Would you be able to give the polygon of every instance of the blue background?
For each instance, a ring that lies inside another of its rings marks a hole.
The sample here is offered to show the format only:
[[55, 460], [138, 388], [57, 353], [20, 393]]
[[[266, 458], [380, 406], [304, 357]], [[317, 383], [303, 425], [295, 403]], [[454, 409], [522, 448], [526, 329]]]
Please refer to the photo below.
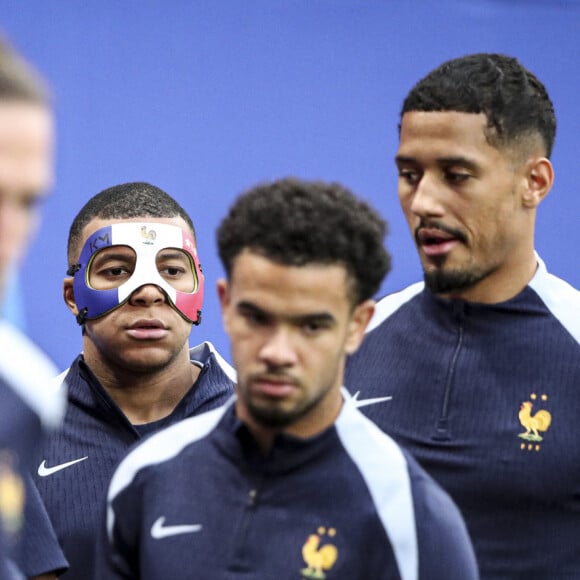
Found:
[[387, 244], [393, 256], [393, 269], [381, 291], [393, 291], [421, 278], [420, 264], [397, 202], [394, 157], [397, 146], [398, 111], [405, 94], [418, 79], [446, 59], [477, 51], [505, 52], [517, 57], [544, 81], [555, 104], [559, 125], [553, 160], [556, 172], [555, 187], [539, 209], [536, 247], [552, 271], [580, 288], [580, 194], [577, 189], [580, 154], [578, 98], [580, 86], [580, 4], [578, 0], [278, 0], [203, 1], [185, 0], [0, 0], [0, 31], [49, 78], [56, 99], [58, 130], [57, 183], [44, 211], [44, 221], [19, 277], [29, 333], [64, 369], [81, 349], [80, 331], [62, 300], [62, 281], [66, 268], [66, 240], [71, 220], [89, 197], [110, 185], [144, 179], [167, 190], [191, 213], [198, 230], [199, 250], [206, 277], [206, 298], [203, 324], [192, 331], [191, 344], [210, 338], [228, 359], [230, 350], [221, 326], [214, 281], [223, 274], [215, 251], [214, 230], [235, 195], [259, 181], [290, 175], [340, 181], [374, 204], [389, 221], [391, 231]]

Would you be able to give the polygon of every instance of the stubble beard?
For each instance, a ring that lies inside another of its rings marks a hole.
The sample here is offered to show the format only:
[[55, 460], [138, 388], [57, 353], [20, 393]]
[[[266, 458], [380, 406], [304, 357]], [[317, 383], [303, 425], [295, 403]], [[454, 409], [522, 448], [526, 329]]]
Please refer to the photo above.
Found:
[[249, 396], [245, 403], [249, 414], [255, 423], [269, 429], [280, 430], [286, 428], [300, 420], [319, 404], [324, 394], [321, 393], [317, 398], [301, 402], [289, 408], [285, 408], [281, 405], [271, 404], [273, 405], [262, 405], [256, 404]]
[[249, 400], [247, 404], [248, 411], [253, 420], [258, 424], [269, 429], [283, 429], [293, 424], [310, 411], [319, 401], [309, 401], [307, 405], [298, 407], [293, 407], [290, 409], [285, 409], [281, 407], [273, 406], [265, 406], [255, 405], [253, 401]]
[[426, 287], [434, 294], [458, 294], [472, 288], [486, 278], [493, 272], [493, 268], [484, 270], [480, 269], [445, 269], [444, 258], [433, 270], [429, 271], [424, 270], [424, 279]]
[[485, 277], [474, 273], [462, 271], [446, 271], [442, 269], [438, 269], [430, 272], [424, 272], [424, 280], [427, 287], [432, 293], [441, 294], [457, 293], [471, 288]]

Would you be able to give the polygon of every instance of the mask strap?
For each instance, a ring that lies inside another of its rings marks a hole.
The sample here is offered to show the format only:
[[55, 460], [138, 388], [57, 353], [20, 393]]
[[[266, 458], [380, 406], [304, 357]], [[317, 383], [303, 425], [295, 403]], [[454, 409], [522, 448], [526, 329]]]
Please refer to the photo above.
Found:
[[86, 320], [86, 316], [88, 311], [88, 307], [84, 307], [76, 316], [76, 320], [79, 325], [82, 326], [85, 324]]

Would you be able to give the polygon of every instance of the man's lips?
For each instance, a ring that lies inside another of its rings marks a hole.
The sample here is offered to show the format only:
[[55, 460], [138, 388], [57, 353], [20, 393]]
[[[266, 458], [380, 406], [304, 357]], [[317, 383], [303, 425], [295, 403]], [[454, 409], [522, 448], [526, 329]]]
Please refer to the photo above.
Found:
[[415, 237], [418, 245], [427, 256], [440, 256], [448, 253], [459, 243], [463, 242], [465, 238], [461, 232], [452, 231], [446, 228], [442, 229], [438, 227], [420, 227], [416, 231]]
[[132, 337], [137, 339], [146, 340], [158, 339], [163, 337], [167, 334], [167, 330], [164, 324], [159, 319], [141, 319], [132, 323], [127, 329], [127, 333]]
[[252, 378], [252, 383], [257, 391], [262, 395], [271, 398], [283, 398], [291, 394], [296, 388], [296, 382], [292, 377], [278, 376], [256, 376]]

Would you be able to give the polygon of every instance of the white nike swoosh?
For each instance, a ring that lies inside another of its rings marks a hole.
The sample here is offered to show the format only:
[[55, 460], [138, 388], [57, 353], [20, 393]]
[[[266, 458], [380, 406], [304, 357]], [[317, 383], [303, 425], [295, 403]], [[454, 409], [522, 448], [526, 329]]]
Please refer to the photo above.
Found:
[[352, 397], [356, 407], [358, 408], [362, 407], [376, 404], [388, 401], [392, 399], [392, 396], [379, 397], [375, 398], [363, 399], [359, 400], [358, 397], [360, 395], [360, 391], [357, 391]]
[[196, 532], [201, 531], [202, 525], [198, 524], [186, 525], [179, 525], [165, 526], [165, 517], [162, 516], [156, 520], [151, 528], [151, 536], [155, 539], [160, 539], [171, 536]]
[[43, 460], [39, 466], [37, 472], [40, 477], [45, 477], [64, 469], [75, 464], [85, 460], [89, 457], [87, 456], [81, 458], [64, 463], [49, 467], [46, 466], [46, 460]]

